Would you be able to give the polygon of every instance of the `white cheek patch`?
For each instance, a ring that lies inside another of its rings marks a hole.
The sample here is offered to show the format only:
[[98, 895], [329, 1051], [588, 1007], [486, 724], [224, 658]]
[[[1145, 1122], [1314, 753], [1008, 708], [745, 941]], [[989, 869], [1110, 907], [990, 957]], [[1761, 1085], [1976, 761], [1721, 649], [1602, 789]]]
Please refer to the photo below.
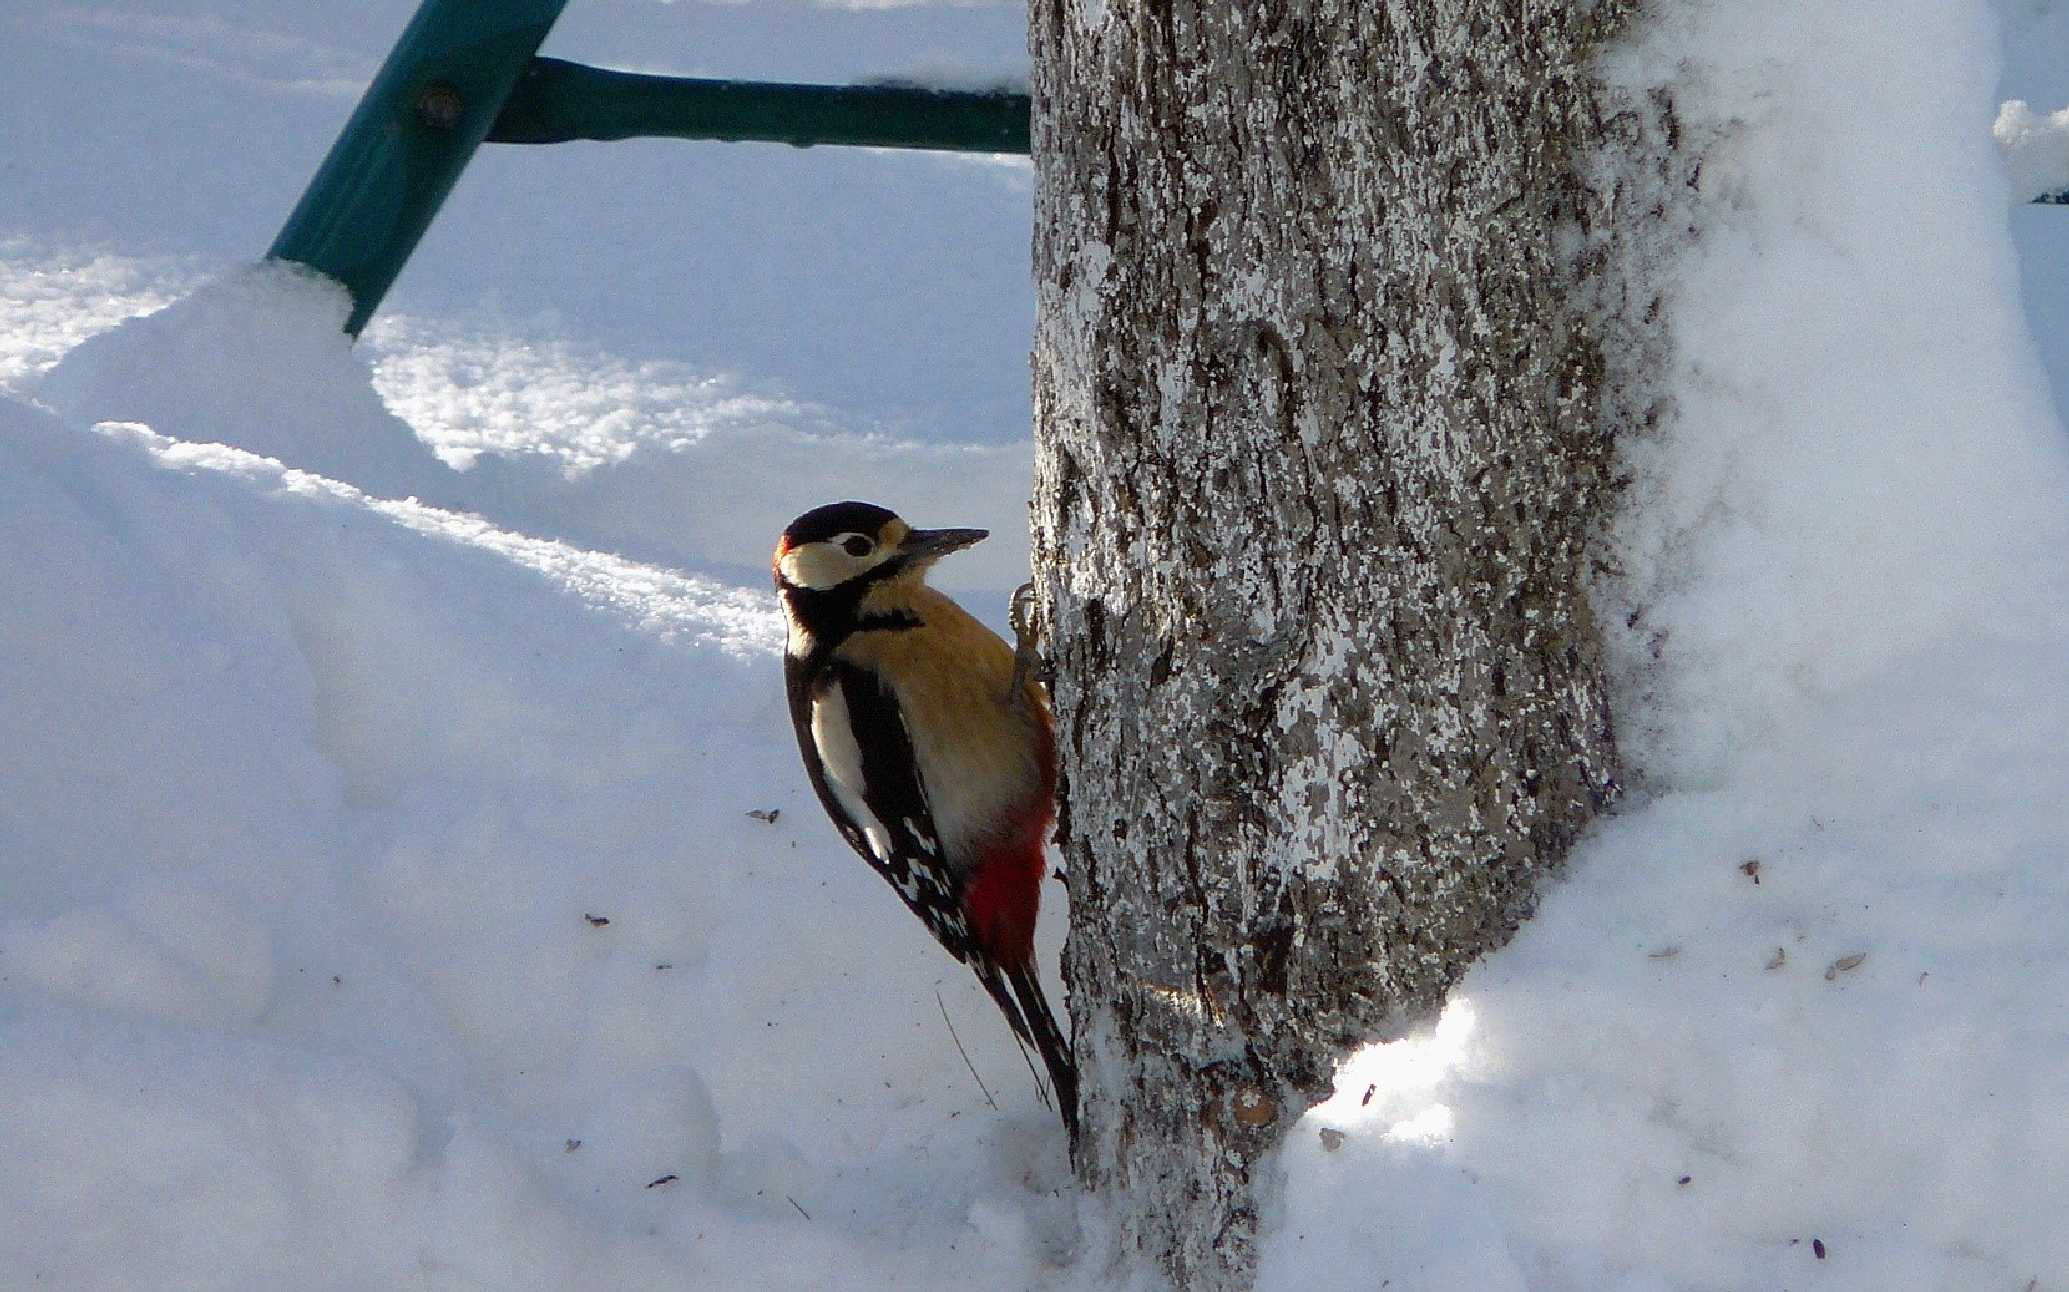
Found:
[[887, 864], [891, 859], [890, 832], [868, 806], [861, 754], [842, 689], [836, 684], [814, 700], [811, 713], [811, 734], [830, 787], [845, 813], [860, 827], [873, 854]]
[[866, 573], [896, 555], [895, 547], [879, 546], [867, 557], [852, 556], [840, 546], [830, 541], [821, 541], [802, 545], [785, 553], [778, 562], [778, 568], [783, 578], [792, 585], [818, 591], [828, 590]]
[[784, 579], [795, 586], [817, 590], [831, 589], [858, 572], [856, 562], [845, 553], [824, 542], [805, 544], [788, 552], [780, 559], [778, 567]]

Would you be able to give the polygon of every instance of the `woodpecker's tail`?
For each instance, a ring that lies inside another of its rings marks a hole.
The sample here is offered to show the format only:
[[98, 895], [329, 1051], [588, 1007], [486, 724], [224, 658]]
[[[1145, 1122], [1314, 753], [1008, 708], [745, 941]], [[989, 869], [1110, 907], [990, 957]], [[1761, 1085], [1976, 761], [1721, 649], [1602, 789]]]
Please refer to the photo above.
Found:
[[1017, 1038], [1038, 1052], [1047, 1071], [1054, 1102], [1074, 1146], [1077, 1135], [1077, 1075], [1069, 1041], [1063, 1035], [1050, 1008], [1032, 960], [1020, 966], [999, 965], [988, 960], [978, 968], [978, 976], [1003, 1013]]

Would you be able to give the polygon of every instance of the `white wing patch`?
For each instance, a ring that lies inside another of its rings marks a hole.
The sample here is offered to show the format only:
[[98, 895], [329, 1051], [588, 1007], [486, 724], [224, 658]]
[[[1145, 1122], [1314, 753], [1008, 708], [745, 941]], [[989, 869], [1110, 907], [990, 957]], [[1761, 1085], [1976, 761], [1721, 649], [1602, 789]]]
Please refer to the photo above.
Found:
[[[891, 740], [909, 750], [911, 737], [902, 712], [887, 696], [882, 709], [872, 708], [873, 696], [865, 690], [851, 706], [847, 688], [855, 679], [839, 673], [810, 702], [808, 732], [832, 814], [844, 837], [895, 889], [941, 943], [959, 959], [967, 960], [974, 944], [960, 902], [959, 877], [942, 863], [942, 843], [931, 828], [934, 818], [918, 768], [885, 767], [882, 759], [893, 751], [873, 750], [866, 760], [860, 736]], [[899, 730], [858, 732], [854, 718], [859, 711], [867, 721], [897, 723]], [[867, 768], [875, 768], [892, 783], [871, 785]]]
[[890, 832], [870, 808], [866, 797], [867, 787], [862, 768], [862, 757], [842, 688], [837, 685], [826, 688], [813, 701], [811, 713], [811, 734], [822, 763], [828, 783], [844, 812], [861, 828], [870, 849], [880, 862], [889, 863], [892, 857]]
[[921, 848], [931, 856], [938, 856], [939, 849], [936, 843], [922, 827], [908, 816], [903, 823], [909, 835], [913, 837]]

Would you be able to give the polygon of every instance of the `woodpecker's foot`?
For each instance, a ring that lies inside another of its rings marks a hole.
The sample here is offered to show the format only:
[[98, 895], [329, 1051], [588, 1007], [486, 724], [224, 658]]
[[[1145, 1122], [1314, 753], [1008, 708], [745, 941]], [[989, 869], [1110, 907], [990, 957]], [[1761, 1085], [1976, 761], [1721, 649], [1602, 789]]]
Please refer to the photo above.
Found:
[[1012, 595], [1009, 605], [1009, 621], [1014, 631], [1016, 641], [1014, 669], [1009, 687], [1008, 700], [1013, 701], [1023, 696], [1026, 680], [1032, 675], [1048, 685], [1050, 671], [1041, 654], [1039, 632], [1034, 622], [1035, 587], [1031, 581], [1021, 585]]

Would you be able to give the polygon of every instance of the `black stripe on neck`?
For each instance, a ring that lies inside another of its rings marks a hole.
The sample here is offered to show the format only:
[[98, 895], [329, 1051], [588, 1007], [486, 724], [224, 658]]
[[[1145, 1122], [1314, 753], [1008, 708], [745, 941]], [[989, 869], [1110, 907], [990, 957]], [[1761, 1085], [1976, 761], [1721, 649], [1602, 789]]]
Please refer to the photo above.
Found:
[[923, 627], [923, 621], [915, 614], [903, 608], [876, 613], [863, 613], [861, 602], [876, 580], [867, 578], [856, 579], [827, 590], [814, 590], [779, 579], [777, 583], [788, 610], [809, 636], [812, 648], [803, 662], [810, 672], [816, 673], [847, 638], [859, 631], [903, 631]]
[[856, 620], [854, 631], [898, 631], [916, 629], [923, 626], [923, 621], [915, 614], [903, 609], [879, 613], [862, 615]]

